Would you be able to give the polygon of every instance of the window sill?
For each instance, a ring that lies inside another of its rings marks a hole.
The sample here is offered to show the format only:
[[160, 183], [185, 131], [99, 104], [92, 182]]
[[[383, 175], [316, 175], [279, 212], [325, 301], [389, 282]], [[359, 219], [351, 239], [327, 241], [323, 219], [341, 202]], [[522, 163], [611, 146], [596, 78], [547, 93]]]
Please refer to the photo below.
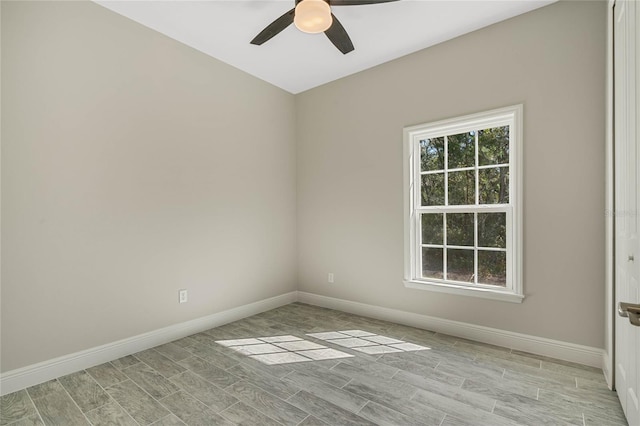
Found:
[[444, 283], [434, 283], [419, 281], [405, 280], [404, 283], [405, 287], [409, 288], [446, 293], [460, 295], [483, 298], [514, 303], [522, 303], [525, 296], [521, 294], [514, 293], [506, 291], [501, 291], [484, 288], [471, 288], [464, 286], [459, 286], [454, 284]]

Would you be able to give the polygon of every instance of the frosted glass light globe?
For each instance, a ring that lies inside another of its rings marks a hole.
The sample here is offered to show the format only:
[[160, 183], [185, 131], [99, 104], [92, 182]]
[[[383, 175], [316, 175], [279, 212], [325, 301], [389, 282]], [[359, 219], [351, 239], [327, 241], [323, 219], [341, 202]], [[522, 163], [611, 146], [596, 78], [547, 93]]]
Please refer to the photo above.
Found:
[[301, 31], [314, 34], [326, 31], [331, 26], [332, 22], [331, 10], [329, 4], [323, 0], [303, 0], [295, 7], [294, 22], [295, 26]]

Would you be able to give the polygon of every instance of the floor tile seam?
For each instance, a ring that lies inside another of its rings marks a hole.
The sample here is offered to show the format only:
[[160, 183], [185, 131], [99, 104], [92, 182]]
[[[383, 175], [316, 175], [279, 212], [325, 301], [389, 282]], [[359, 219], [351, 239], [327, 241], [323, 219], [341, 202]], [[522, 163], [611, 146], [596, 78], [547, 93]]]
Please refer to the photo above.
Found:
[[310, 414], [306, 416], [306, 417], [296, 424], [296, 426], [297, 426], [301, 425], [304, 421], [310, 417], [312, 416]]
[[[512, 368], [506, 367], [501, 367], [509, 372], [535, 377], [541, 378], [547, 380], [552, 380], [562, 384], [561, 380], [566, 379], [564, 380], [573, 379], [575, 382], [577, 388], [579, 378], [588, 382], [600, 383], [598, 379], [593, 379], [567, 374], [563, 372], [558, 372], [550, 370], [543, 369], [536, 367], [526, 366], [524, 363], [523, 366], [528, 367], [535, 368], [541, 371], [537, 374], [543, 373], [543, 376], [535, 376], [534, 372], [520, 371]], [[551, 377], [544, 377], [546, 376], [553, 376]]]
[[[241, 365], [245, 368], [249, 369], [251, 373], [255, 374], [256, 376], [272, 380], [281, 380], [285, 377], [296, 371], [297, 370], [292, 370], [285, 374], [284, 376], [280, 377], [277, 376], [265, 371], [260, 371], [259, 369], [255, 368], [250, 364], [245, 362], [240, 361], [239, 363], [225, 370], [226, 371], [234, 376], [239, 378], [241, 380], [248, 380], [230, 371], [229, 370], [237, 367]], [[287, 365], [285, 364], [279, 364], [282, 365]]]
[[584, 364], [566, 361], [563, 365], [562, 360], [557, 360], [557, 362], [553, 359], [540, 359], [541, 366], [548, 365], [553, 365], [557, 366], [561, 368], [565, 368], [573, 370], [587, 372], [591, 372], [595, 374], [599, 374], [602, 369]]
[[[546, 403], [541, 403], [541, 406], [544, 406], [545, 411], [539, 410], [538, 408], [534, 409], [534, 413], [528, 412], [523, 413], [518, 407], [510, 407], [510, 403], [502, 401], [499, 401], [506, 407], [517, 411], [520, 413], [529, 417], [536, 417], [541, 416], [555, 420], [559, 420], [562, 421], [562, 424], [567, 425], [572, 424], [568, 421], [566, 421], [561, 418], [562, 415], [582, 416], [583, 412], [580, 410], [568, 410]], [[509, 419], [509, 418], [496, 413], [493, 414]]]
[[[340, 407], [347, 411], [351, 412], [355, 414], [358, 414], [370, 400], [357, 394], [336, 386], [322, 381], [322, 384], [330, 388], [335, 388], [343, 391], [353, 396], [354, 397], [359, 398], [364, 400], [364, 402], [360, 408], [354, 411], [354, 410], [348, 408]], [[286, 401], [291, 398], [292, 398], [299, 393], [305, 389], [300, 389], [297, 393], [284, 400]], [[319, 396], [316, 396], [319, 398], [331, 403], [331, 402]], [[351, 381], [344, 385], [345, 387]], [[310, 393], [314, 394], [311, 391]], [[338, 404], [333, 404], [336, 405]]]
[[[539, 389], [543, 392], [550, 392], [559, 393], [559, 394], [577, 398], [570, 393], [574, 392], [578, 389], [579, 391], [585, 389], [575, 387], [565, 384], [551, 383], [552, 387], [548, 387], [549, 383], [540, 383], [536, 381], [526, 381], [521, 383], [525, 385], [525, 386], [534, 387]], [[612, 401], [602, 400], [598, 401], [605, 403]], [[506, 379], [510, 380], [514, 381], [511, 379]]]
[[[163, 377], [167, 379], [170, 379], [184, 372], [184, 371], [181, 371], [173, 374], [169, 376], [167, 376], [163, 374], [157, 369], [153, 367], [147, 363], [143, 361], [141, 361], [151, 368], [153, 370], [159, 374]], [[181, 367], [185, 368], [185, 371], [188, 370], [187, 368], [177, 363], [170, 360], [173, 363]], [[162, 356], [165, 356], [160, 353], [156, 351], [155, 352]]]
[[354, 378], [350, 377], [348, 382], [347, 382], [343, 385], [339, 388], [342, 389], [343, 389], [355, 380]]
[[[139, 364], [143, 363], [143, 361], [139, 360], [138, 360], [133, 364], [129, 365], [123, 368], [119, 368], [114, 366], [117, 370], [122, 372], [124, 369], [128, 369], [128, 368], [136, 366]], [[111, 361], [110, 363], [113, 365], [113, 364]]]
[[[288, 404], [296, 408], [301, 410], [302, 412], [306, 412], [305, 411], [294, 405], [288, 402], [288, 400], [294, 396], [302, 391], [302, 389], [297, 392], [293, 395], [287, 398], [286, 400], [279, 397], [275, 395], [270, 392], [265, 390], [258, 386], [252, 383], [245, 380], [240, 380], [246, 382], [249, 384], [258, 388], [269, 395], [270, 396]], [[249, 403], [247, 400], [241, 400], [266, 416], [270, 418], [272, 417], [270, 416], [269, 416], [258, 408]], [[230, 385], [225, 388], [225, 390], [229, 387], [234, 385], [239, 382]], [[236, 397], [236, 399], [240, 400], [240, 398]], [[236, 395], [231, 395], [234, 396]]]
[[[25, 392], [27, 395], [39, 418], [43, 425], [47, 425], [46, 424], [43, 419], [41, 414], [32, 397], [29, 393], [27, 389], [25, 389]], [[18, 419], [21, 420], [23, 419]]]
[[[239, 399], [227, 391], [226, 388], [227, 388], [243, 380], [243, 379], [239, 378], [239, 380], [224, 387], [217, 385], [206, 378], [202, 376], [193, 370], [187, 369], [187, 371], [197, 376], [212, 386], [216, 389], [221, 391], [225, 393], [225, 394], [234, 398], [238, 401], [240, 401]], [[193, 397], [199, 401], [199, 399], [192, 395], [188, 392], [181, 386], [176, 384], [178, 388]], [[211, 408], [209, 405], [201, 401], [204, 404], [208, 407]], [[233, 376], [236, 377], [238, 376]]]
[[[237, 401], [231, 405], [221, 410], [217, 410], [215, 409], [204, 401], [203, 401], [187, 390], [183, 388], [183, 387], [172, 382], [179, 390], [175, 392], [164, 397], [163, 398], [173, 395], [181, 391], [203, 404], [208, 408], [217, 414], [233, 405], [238, 404], [236, 403], [240, 401], [232, 395], [227, 392], [214, 384], [210, 382], [207, 382], [212, 385], [217, 389], [223, 392], [227, 395], [232, 397]], [[207, 379], [202, 378], [205, 380]]]
[[390, 378], [390, 380], [393, 380], [396, 376], [399, 372], [400, 374], [401, 369], [398, 368]]
[[[549, 384], [560, 387], [570, 389], [584, 389], [577, 386], [577, 381], [572, 381], [572, 383], [563, 382], [553, 378], [547, 378], [533, 375], [525, 373], [522, 373], [510, 370], [507, 370], [506, 373], [514, 374], [519, 375], [525, 377], [512, 378], [514, 377], [504, 377], [504, 379], [509, 380], [521, 382], [532, 386], [544, 388], [544, 386]], [[541, 381], [544, 385], [539, 385]]]
[[85, 413], [80, 407], [76, 400], [73, 398], [68, 390], [60, 380], [57, 381], [59, 382], [61, 386], [64, 391], [78, 409], [82, 415], [88, 423], [88, 424], [93, 426], [93, 424], [86, 415]]
[[[393, 411], [396, 411], [406, 416], [413, 418], [412, 415], [402, 412], [396, 409], [394, 404], [391, 402], [383, 399], [379, 400], [371, 401]], [[443, 416], [442, 421], [443, 421], [447, 414], [447, 412], [441, 408], [428, 405], [420, 403], [411, 399], [407, 400], [429, 409], [429, 411], [433, 411], [438, 413]], [[436, 413], [431, 413], [434, 414]]]
[[596, 378], [589, 378], [577, 376], [573, 376], [571, 377], [575, 377], [578, 383], [581, 381], [586, 384], [592, 383], [594, 386], [601, 385], [602, 385], [604, 390], [604, 388], [608, 389], [608, 387], [605, 383], [604, 378], [604, 374], [602, 374], [602, 378], [594, 379]]
[[[606, 405], [609, 405], [612, 401], [605, 402], [599, 401], [601, 402], [595, 402], [584, 400], [580, 400], [576, 401], [568, 402], [581, 408], [575, 411], [580, 411], [592, 414], [597, 416], [603, 410], [607, 409]], [[604, 407], [601, 406], [592, 408], [592, 405], [597, 405], [604, 405]], [[570, 395], [560, 394], [562, 396], [566, 396], [572, 398]]]
[[[160, 404], [170, 412], [168, 413], [173, 413], [173, 412], [162, 404], [160, 400], [156, 398], [152, 395], [148, 393], [145, 389], [140, 386], [134, 381], [130, 379], [126, 379], [128, 380], [123, 381], [117, 384], [123, 383], [127, 381], [130, 381], [133, 385], [137, 387], [144, 393], [151, 398], [151, 399]], [[180, 391], [181, 390], [174, 392], [162, 398], [165, 398], [174, 394]], [[125, 412], [129, 413], [126, 409]], [[143, 426], [145, 425], [140, 425]]]
[[[258, 388], [268, 394], [268, 395], [284, 402], [288, 402], [285, 399], [281, 398], [267, 390], [249, 381], [245, 380], [243, 380], [253, 386], [257, 387]], [[303, 389], [300, 389], [300, 390], [296, 392], [296, 394], [300, 392]], [[292, 396], [287, 398], [288, 399], [292, 397], [293, 395]], [[288, 404], [291, 405], [293, 404]]]
[[[143, 426], [135, 419], [131, 415], [122, 405], [109, 394], [108, 393], [105, 388], [105, 391], [109, 397], [109, 403], [113, 402], [114, 403], [121, 409], [124, 414], [136, 424], [140, 426]], [[103, 407], [107, 405], [108, 403], [100, 407], [98, 407], [87, 412], [86, 414], [88, 414]]]
[[[2, 426], [9, 426], [25, 419], [27, 419], [30, 417], [27, 415], [13, 420], [9, 423], [1, 423]], [[28, 397], [33, 407], [36, 412], [36, 414], [40, 414], [37, 412], [37, 408], [31, 399], [26, 389], [23, 389]], [[7, 395], [4, 396], [7, 396], [13, 394], [17, 394], [21, 391], [20, 390]], [[0, 415], [2, 414], [0, 411]]]
[[[177, 392], [173, 392], [169, 394], [159, 398], [154, 397], [150, 392], [146, 391], [143, 386], [136, 381], [133, 377], [129, 376], [126, 372], [122, 371], [127, 377], [130, 381], [146, 392], [153, 398], [157, 401], [165, 397], [176, 393]], [[154, 372], [159, 375], [164, 379], [181, 389], [181, 388], [170, 380], [170, 378], [166, 377], [150, 366], [147, 366]], [[177, 373], [176, 375], [170, 377], [174, 377], [178, 375]], [[183, 371], [182, 373], [178, 373], [180, 374], [184, 373]]]
[[[171, 358], [171, 357], [159, 351], [157, 352], [164, 356], [171, 361], [177, 364], [178, 362], [188, 358], [188, 357], [180, 359]], [[135, 364], [132, 365], [125, 368], [128, 368], [134, 366]], [[191, 354], [191, 353], [185, 350], [190, 356]]]
[[[517, 425], [532, 424], [534, 424], [530, 422], [528, 423], [522, 423], [509, 417], [504, 416], [498, 413], [492, 413], [492, 414], [500, 418], [506, 420], [504, 421], [512, 422]], [[526, 417], [531, 420], [531, 414], [523, 413], [519, 410], [516, 410], [519, 415]], [[550, 417], [554, 419], [555, 419], [555, 417], [544, 414], [545, 417]]]
[[355, 412], [356, 415], [360, 415], [360, 414], [364, 408], [372, 402], [371, 400], [365, 398], [366, 401], [365, 402], [362, 407]]
[[[116, 399], [111, 396], [107, 390], [110, 387], [105, 387], [101, 384], [92, 376], [86, 370], [82, 370], [88, 373], [89, 375], [104, 392], [108, 395], [110, 402], [113, 402], [118, 405], [127, 416], [137, 424], [140, 425], [130, 414]], [[96, 407], [95, 409], [97, 409], [103, 407], [103, 406], [109, 404], [107, 403], [100, 407]], [[93, 409], [88, 412], [86, 413], [88, 413], [94, 410]], [[130, 379], [127, 378], [125, 381]], [[122, 371], [120, 370], [118, 369], [118, 371]], [[141, 362], [143, 361], [138, 361]], [[118, 382], [121, 383], [123, 382]]]
[[[236, 398], [237, 400], [249, 406], [261, 414], [274, 421], [278, 423], [279, 424], [283, 424], [283, 423], [275, 419], [271, 416], [262, 411], [260, 408], [252, 404], [252, 401], [248, 400], [244, 400], [237, 397]], [[275, 397], [285, 402], [294, 407], [307, 414], [305, 418], [309, 416], [310, 414], [298, 407], [290, 403], [286, 400], [282, 400], [281, 398]], [[302, 391], [298, 391], [297, 393], [288, 398], [289, 399], [296, 395]]]
[[[227, 370], [237, 367], [241, 365], [248, 369], [258, 371], [258, 370], [248, 363], [243, 361], [238, 361], [238, 363], [224, 370], [237, 377], [240, 377]], [[281, 378], [270, 373], [266, 372], [259, 372], [267, 375], [271, 378], [276, 379], [281, 379]], [[285, 376], [289, 374], [295, 370], [292, 370], [292, 371], [286, 374]], [[248, 358], [253, 360], [253, 358], [246, 357]]]
[[[121, 370], [116, 368], [111, 362], [112, 361], [108, 361], [108, 362], [91, 367], [84, 370], [82, 370], [88, 373], [91, 378], [99, 384], [105, 390], [114, 385], [106, 386], [106, 387], [99, 382], [98, 378], [93, 375], [90, 370], [93, 368], [102, 366], [103, 365], [108, 364], [114, 368], [119, 372], [121, 372]], [[121, 383], [122, 381], [114, 383], [114, 384]], [[127, 378], [128, 380], [128, 375]]]
[[456, 404], [462, 404], [471, 408], [477, 410], [488, 413], [492, 413], [499, 399], [486, 395], [478, 393], [471, 391], [467, 391], [468, 393], [472, 393], [475, 395], [489, 399], [492, 406], [491, 410], [488, 410], [479, 406], [475, 406], [455, 397], [455, 396], [446, 395], [442, 393], [436, 392], [430, 389], [418, 388], [415, 395], [416, 397], [419, 393], [422, 394], [428, 394], [432, 395], [436, 398], [442, 398], [450, 401]]
[[[167, 410], [169, 414], [157, 420], [151, 424], [148, 426], [152, 426], [155, 423], [171, 415], [172, 415], [179, 419], [182, 423], [186, 424], [174, 411], [162, 402], [162, 400], [168, 398], [181, 392], [183, 392], [187, 394], [198, 401], [200, 401], [196, 398], [189, 394], [185, 391], [181, 389], [179, 389], [179, 390], [168, 395], [160, 399], [155, 399], [155, 401], [159, 403], [163, 408]], [[202, 403], [206, 406], [205, 407], [209, 408], [206, 404]]]
[[484, 363], [499, 362], [532, 369], [541, 370], [547, 372], [554, 372], [553, 370], [541, 369], [540, 364], [536, 365], [515, 359], [498, 356], [492, 356], [492, 354], [487, 354], [479, 353], [473, 361]]
[[295, 397], [297, 395], [303, 390], [301, 389], [299, 390], [285, 399], [283, 400], [286, 402], [287, 402], [291, 399]]
[[[283, 398], [272, 393], [267, 389], [255, 382], [251, 379], [246, 379], [242, 378], [241, 380], [247, 381], [249, 383], [254, 386], [255, 386], [264, 391], [284, 401], [286, 401], [290, 398], [296, 394], [300, 392], [301, 388], [299, 389], [291, 395], [290, 394], [287, 398]], [[290, 380], [286, 382], [282, 380], [285, 376], [284, 375], [282, 379], [276, 378], [274, 380], [281, 381], [285, 384], [290, 384], [298, 388], [297, 384]], [[287, 373], [287, 375], [294, 372], [294, 371], [289, 372], [291, 373]]]
[[467, 380], [467, 378], [463, 378], [463, 379], [459, 386], [455, 387], [460, 389], [463, 390], [467, 390], [463, 388], [464, 384]]
[[[255, 407], [247, 402], [243, 401], [238, 398], [235, 399], [238, 401], [217, 413], [218, 414], [233, 423], [233, 422], [230, 418], [225, 417], [223, 413], [228, 410], [232, 407], [241, 403], [245, 404], [257, 411], [259, 413], [271, 420], [272, 420], [280, 425], [283, 425], [283, 423], [277, 420], [263, 412], [257, 407]], [[306, 419], [310, 415], [307, 415]]]
[[147, 426], [153, 426], [157, 424], [161, 421], [167, 418], [172, 416], [178, 419], [178, 421], [182, 424], [186, 426], [186, 423], [185, 423], [178, 417], [173, 413], [170, 410], [170, 414], [167, 415], [155, 421], [149, 425]]
[[[459, 390], [468, 395], [469, 394], [476, 396], [488, 398], [493, 401], [493, 407], [494, 407], [499, 399], [492, 395], [487, 395], [483, 393], [468, 389], [463, 388], [464, 383], [469, 379], [464, 378], [462, 383], [458, 386], [449, 385], [446, 383], [444, 383], [445, 387], [450, 386], [454, 390]], [[463, 402], [448, 396], [441, 393], [434, 392], [429, 389], [419, 388], [427, 392], [433, 393], [444, 397], [458, 401], [459, 402]]]
[[442, 419], [439, 424], [439, 426], [443, 426], [442, 425], [444, 422], [447, 416], [446, 412], [444, 416]]
[[[232, 368], [239, 364], [234, 365], [226, 369], [211, 362], [197, 355], [193, 354], [192, 354], [191, 358], [192, 357], [196, 358], [219, 369], [226, 371], [229, 368]], [[186, 369], [186, 371], [191, 371], [192, 373], [197, 374], [196, 372], [189, 367], [185, 367], [184, 365], [180, 364], [178, 364]], [[179, 374], [185, 373], [184, 372], [184, 371], [180, 373]], [[240, 361], [237, 362], [240, 363]], [[172, 376], [173, 377], [176, 375]]]
[[[236, 402], [225, 408], [224, 409], [219, 411], [218, 414], [224, 417], [224, 412], [241, 403], [241, 401], [240, 400], [236, 398]], [[227, 420], [231, 421], [230, 419]]]
[[[586, 413], [590, 414], [596, 417], [601, 417], [602, 408], [594, 408], [592, 409], [588, 407], [577, 407], [572, 404], [569, 404], [569, 408], [565, 408], [566, 411], [578, 415], [583, 415]], [[562, 407], [559, 407], [551, 402], [543, 401], [541, 403], [546, 407], [550, 407], [554, 410], [563, 410]], [[611, 414], [619, 418], [624, 419], [623, 415], [619, 416], [615, 414]], [[586, 404], [588, 405], [588, 401]]]
[[160, 373], [148, 364], [142, 361], [140, 361], [140, 362], [130, 366], [125, 367], [125, 368], [117, 370], [119, 371], [126, 375], [130, 380], [132, 378], [127, 374], [126, 370], [128, 370], [131, 368], [136, 366], [136, 365], [141, 363], [145, 365], [152, 370], [157, 373], [160, 374]]

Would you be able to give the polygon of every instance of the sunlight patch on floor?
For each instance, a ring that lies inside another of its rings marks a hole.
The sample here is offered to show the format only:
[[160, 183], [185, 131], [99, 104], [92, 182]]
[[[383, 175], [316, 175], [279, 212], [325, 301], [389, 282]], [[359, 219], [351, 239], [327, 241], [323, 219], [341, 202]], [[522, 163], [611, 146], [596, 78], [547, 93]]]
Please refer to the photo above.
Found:
[[292, 363], [309, 361], [346, 358], [354, 356], [313, 342], [305, 340], [295, 336], [286, 335], [284, 336], [275, 336], [216, 341], [216, 343], [229, 348], [252, 358], [263, 363], [271, 365]]
[[[215, 341], [219, 344], [263, 363], [271, 365], [284, 364], [318, 360], [337, 359], [355, 356], [338, 350], [291, 335], [275, 336]], [[371, 355], [426, 350], [430, 348], [361, 330], [347, 330], [306, 334], [309, 336], [339, 346]]]
[[347, 331], [313, 333], [307, 334], [308, 336], [364, 353], [373, 355], [378, 354], [427, 350], [430, 348], [388, 337], [360, 330], [345, 330]]

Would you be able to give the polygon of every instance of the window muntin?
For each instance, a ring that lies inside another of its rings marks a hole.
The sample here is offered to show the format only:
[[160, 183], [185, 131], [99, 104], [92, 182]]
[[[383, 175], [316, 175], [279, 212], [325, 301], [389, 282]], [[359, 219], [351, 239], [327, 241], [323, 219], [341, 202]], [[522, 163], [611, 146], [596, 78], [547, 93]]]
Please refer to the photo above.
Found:
[[522, 289], [519, 266], [521, 239], [516, 237], [521, 233], [520, 210], [518, 206], [521, 201], [514, 189], [519, 185], [519, 144], [521, 137], [521, 105], [460, 118], [405, 129], [405, 148], [407, 152], [406, 179], [408, 224], [405, 228], [408, 241], [405, 280], [416, 284], [451, 285], [468, 289], [511, 293], [522, 297]]

